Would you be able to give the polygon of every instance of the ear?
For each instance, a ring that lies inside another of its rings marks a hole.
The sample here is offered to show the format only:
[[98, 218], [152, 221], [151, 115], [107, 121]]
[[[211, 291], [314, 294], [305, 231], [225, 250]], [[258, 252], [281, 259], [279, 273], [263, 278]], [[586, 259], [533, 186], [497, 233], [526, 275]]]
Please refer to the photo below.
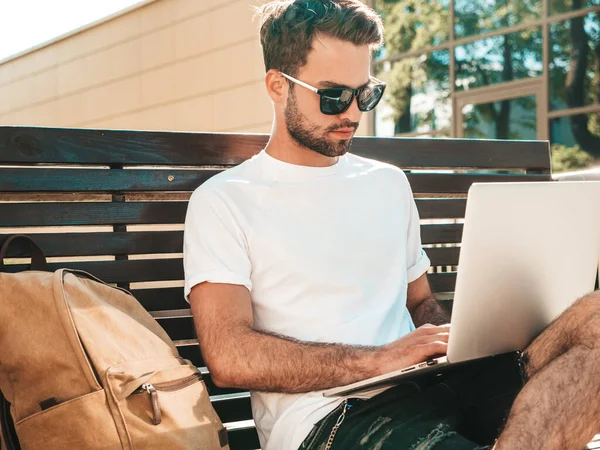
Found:
[[276, 70], [272, 69], [267, 72], [265, 79], [265, 83], [268, 95], [275, 104], [284, 104], [287, 100], [289, 89], [289, 85], [285, 77]]

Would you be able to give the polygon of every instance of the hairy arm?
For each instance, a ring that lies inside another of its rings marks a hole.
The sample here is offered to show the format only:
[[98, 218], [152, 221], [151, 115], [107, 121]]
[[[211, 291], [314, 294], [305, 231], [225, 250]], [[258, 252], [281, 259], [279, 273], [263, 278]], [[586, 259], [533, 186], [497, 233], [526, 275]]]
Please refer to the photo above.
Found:
[[249, 291], [243, 286], [224, 284], [203, 283], [191, 289], [190, 300], [202, 352], [216, 385], [241, 387], [264, 391], [305, 392], [346, 384], [372, 376], [374, 371], [374, 356], [375, 348], [299, 341], [292, 338], [254, 329]]
[[438, 327], [426, 326], [397, 341], [382, 347], [366, 347], [327, 343], [305, 342], [255, 329], [249, 291], [245, 287], [231, 284], [201, 283], [193, 288], [190, 295], [190, 303], [203, 356], [216, 385], [243, 388], [262, 391], [296, 393], [314, 391], [347, 384], [423, 361], [429, 356], [445, 351], [445, 330]]
[[422, 276], [408, 284], [407, 301], [407, 306], [412, 317], [416, 328], [426, 324], [440, 325], [449, 323], [450, 317], [433, 296], [427, 279], [427, 275], [423, 274]]

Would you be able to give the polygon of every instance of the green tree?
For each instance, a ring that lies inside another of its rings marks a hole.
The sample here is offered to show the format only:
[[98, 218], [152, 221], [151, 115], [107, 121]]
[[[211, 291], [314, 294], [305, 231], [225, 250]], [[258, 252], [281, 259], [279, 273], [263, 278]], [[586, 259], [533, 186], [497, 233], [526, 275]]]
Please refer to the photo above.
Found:
[[593, 161], [592, 155], [582, 150], [579, 146], [569, 147], [559, 144], [552, 144], [552, 172], [555, 173], [565, 172], [585, 168], [589, 166]]
[[[600, 12], [573, 18], [565, 22], [553, 24], [551, 30], [551, 62], [550, 66], [551, 82], [550, 90], [552, 103], [556, 106], [561, 107], [575, 108], [594, 103], [600, 103]], [[569, 117], [573, 136], [578, 146], [595, 157], [600, 159], [600, 133], [597, 129], [597, 116], [582, 114]], [[572, 9], [580, 9], [584, 4], [584, 0], [572, 0]]]
[[[385, 54], [391, 55], [418, 49], [428, 46], [437, 45], [449, 39], [450, 17], [448, 9], [448, 0], [441, 1], [419, 0], [377, 0], [376, 7], [384, 18], [386, 35]], [[410, 110], [411, 100], [416, 91], [424, 88], [425, 80], [439, 80], [447, 86], [449, 77], [448, 73], [449, 59], [447, 52], [436, 52], [425, 58], [405, 58], [392, 64], [390, 70], [380, 76], [388, 82], [387, 100], [393, 110], [392, 116], [395, 126], [395, 133], [404, 133], [412, 131], [412, 127]], [[431, 121], [431, 111], [428, 117], [421, 117], [425, 121]]]

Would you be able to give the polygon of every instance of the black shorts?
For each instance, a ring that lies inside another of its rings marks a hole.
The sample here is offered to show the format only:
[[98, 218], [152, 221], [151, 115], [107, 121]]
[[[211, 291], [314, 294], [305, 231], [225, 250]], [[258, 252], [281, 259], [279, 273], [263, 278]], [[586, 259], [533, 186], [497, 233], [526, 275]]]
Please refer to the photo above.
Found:
[[[515, 397], [524, 384], [523, 366], [520, 352], [515, 352], [447, 367], [438, 373], [419, 375], [367, 400], [349, 398], [346, 415], [335, 436], [331, 450], [365, 449], [392, 450], [412, 449], [425, 450], [472, 450], [491, 445], [501, 432]], [[332, 429], [342, 412], [342, 404], [315, 425], [299, 449], [304, 450], [324, 449]]]

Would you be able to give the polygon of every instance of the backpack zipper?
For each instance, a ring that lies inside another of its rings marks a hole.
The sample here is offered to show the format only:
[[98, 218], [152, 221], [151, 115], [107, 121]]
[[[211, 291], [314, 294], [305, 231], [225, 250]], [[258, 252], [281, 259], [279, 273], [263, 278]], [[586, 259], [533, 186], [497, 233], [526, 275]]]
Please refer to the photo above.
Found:
[[142, 384], [133, 394], [141, 394], [145, 392], [149, 395], [153, 414], [153, 418], [152, 423], [155, 425], [159, 425], [162, 420], [162, 414], [158, 396], [158, 391], [169, 392], [176, 391], [187, 387], [201, 380], [201, 374], [197, 373], [175, 381], [159, 383], [155, 384], [147, 383]]

